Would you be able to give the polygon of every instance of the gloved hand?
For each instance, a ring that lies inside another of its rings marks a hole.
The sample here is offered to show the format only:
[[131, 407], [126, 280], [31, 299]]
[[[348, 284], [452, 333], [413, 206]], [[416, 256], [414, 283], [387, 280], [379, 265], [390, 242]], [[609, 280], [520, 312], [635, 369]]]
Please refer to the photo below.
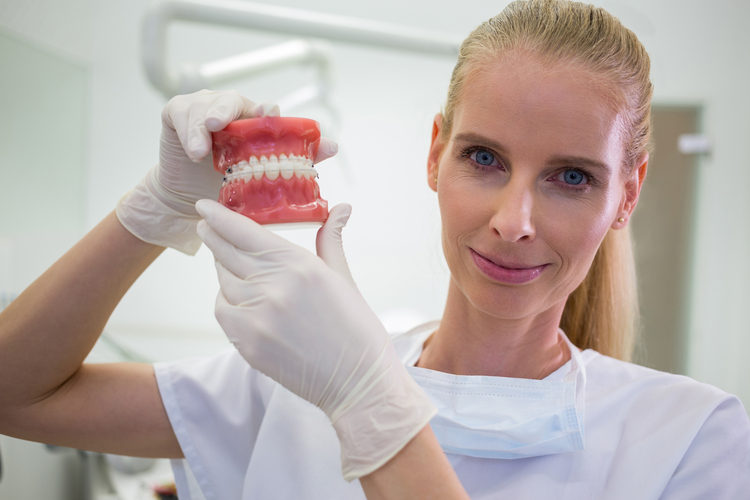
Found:
[[198, 224], [198, 234], [214, 254], [221, 289], [216, 301], [216, 317], [230, 340], [251, 366], [272, 378], [291, 391], [322, 409], [331, 421], [340, 441], [343, 475], [349, 481], [374, 471], [387, 462], [425, 426], [437, 411], [401, 363], [384, 327], [354, 286], [341, 248], [341, 231], [349, 217], [351, 206], [339, 205], [332, 209], [328, 220], [318, 233], [317, 246], [319, 257], [262, 228], [259, 224], [212, 201], [202, 200], [195, 206], [205, 221]]
[[[195, 202], [202, 198], [218, 199], [223, 176], [214, 170], [211, 156], [212, 146], [211, 132], [222, 130], [231, 121], [246, 118], [279, 115], [279, 107], [273, 103], [257, 104], [234, 91], [216, 92], [202, 90], [192, 94], [174, 97], [163, 109], [159, 162], [132, 191], [126, 194], [118, 203], [116, 212], [120, 221], [128, 230], [139, 238], [150, 243], [174, 248], [193, 256], [201, 245], [194, 228], [200, 219], [195, 209]], [[323, 138], [315, 162], [320, 161], [336, 154], [338, 148], [335, 142]]]

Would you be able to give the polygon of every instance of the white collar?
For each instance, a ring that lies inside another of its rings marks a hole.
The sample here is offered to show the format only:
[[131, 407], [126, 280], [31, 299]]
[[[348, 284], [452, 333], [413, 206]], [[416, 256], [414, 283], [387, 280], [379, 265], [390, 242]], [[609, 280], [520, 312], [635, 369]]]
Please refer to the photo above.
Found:
[[572, 344], [561, 329], [560, 334], [570, 349], [571, 359], [560, 368], [543, 380], [485, 376], [459, 376], [413, 366], [420, 357], [424, 343], [439, 325], [439, 321], [431, 321], [393, 338], [396, 349], [411, 375], [438, 408], [438, 414], [430, 423], [445, 452], [487, 458], [522, 458], [581, 450], [584, 445], [584, 397], [586, 382], [586, 373], [579, 349]]

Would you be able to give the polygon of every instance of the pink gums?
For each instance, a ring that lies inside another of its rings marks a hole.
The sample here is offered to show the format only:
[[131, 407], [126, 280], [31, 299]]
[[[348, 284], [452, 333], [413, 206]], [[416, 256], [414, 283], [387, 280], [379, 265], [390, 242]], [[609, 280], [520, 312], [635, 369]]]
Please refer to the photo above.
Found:
[[[314, 159], [320, 142], [320, 125], [312, 119], [285, 117], [264, 117], [260, 118], [239, 120], [231, 123], [221, 131], [213, 133], [213, 154], [214, 168], [225, 176], [228, 168], [251, 157], [290, 155]], [[320, 197], [319, 188], [314, 178], [300, 178], [295, 175], [288, 181], [280, 177], [272, 181], [264, 175], [259, 181], [252, 177], [246, 182], [241, 180], [233, 182], [222, 187], [218, 201], [229, 208], [250, 218], [261, 224], [310, 222], [323, 223], [328, 217], [328, 202]]]
[[224, 186], [220, 192], [219, 202], [225, 206], [252, 219], [261, 224], [288, 222], [324, 222], [328, 216], [328, 202], [320, 198], [318, 185], [314, 179], [300, 178], [295, 176], [288, 180], [279, 177], [273, 181], [264, 176], [259, 180], [252, 179], [247, 182], [239, 181]]

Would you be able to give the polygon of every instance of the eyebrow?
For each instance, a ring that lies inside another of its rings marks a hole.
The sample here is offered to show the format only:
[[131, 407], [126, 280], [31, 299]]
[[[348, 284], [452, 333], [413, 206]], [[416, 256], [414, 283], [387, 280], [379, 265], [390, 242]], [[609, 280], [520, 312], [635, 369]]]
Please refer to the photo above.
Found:
[[585, 167], [586, 166], [611, 172], [612, 168], [607, 164], [600, 161], [585, 157], [556, 156], [549, 162], [554, 165], [565, 166]]
[[[598, 160], [586, 157], [572, 156], [554, 156], [548, 163], [560, 166], [577, 166], [581, 167], [586, 166], [611, 172], [612, 168], [607, 164]], [[508, 151], [502, 144], [479, 134], [469, 132], [465, 132], [454, 135], [454, 140], [464, 142], [473, 142], [488, 146], [504, 154]]]
[[496, 150], [507, 154], [507, 149], [500, 143], [476, 133], [465, 132], [454, 135], [454, 140], [457, 141], [479, 143], [491, 147]]

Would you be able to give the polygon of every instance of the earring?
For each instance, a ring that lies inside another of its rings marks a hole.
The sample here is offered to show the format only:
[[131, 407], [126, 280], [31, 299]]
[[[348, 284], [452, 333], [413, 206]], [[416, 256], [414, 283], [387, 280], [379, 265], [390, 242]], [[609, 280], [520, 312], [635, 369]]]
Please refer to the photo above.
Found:
[[619, 219], [618, 217], [618, 222], [621, 223], [622, 223], [626, 220], [622, 217], [620, 217]]

